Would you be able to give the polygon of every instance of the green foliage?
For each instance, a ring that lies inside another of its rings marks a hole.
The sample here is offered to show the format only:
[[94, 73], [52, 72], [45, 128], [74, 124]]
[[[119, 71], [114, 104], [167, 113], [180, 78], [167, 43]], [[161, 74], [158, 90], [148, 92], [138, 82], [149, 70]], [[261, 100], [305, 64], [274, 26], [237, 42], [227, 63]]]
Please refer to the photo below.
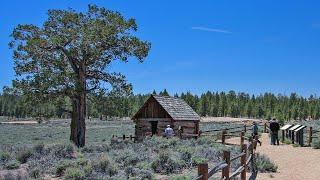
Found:
[[317, 139], [313, 141], [311, 145], [314, 149], [320, 149], [320, 139]]
[[92, 165], [95, 170], [105, 173], [110, 174], [108, 175], [112, 176], [116, 174], [118, 170], [117, 171], [117, 166], [113, 163], [107, 155], [104, 155], [101, 157], [96, 161], [94, 161]]
[[70, 167], [73, 167], [74, 165], [72, 161], [68, 160], [62, 160], [61, 162], [60, 160], [56, 166], [56, 168], [55, 172], [57, 176], [62, 176], [65, 172], [66, 169]]
[[[175, 96], [183, 99], [198, 113], [203, 116], [224, 116], [239, 117], [262, 118], [268, 119], [272, 117], [276, 117], [280, 123], [294, 119], [307, 119], [310, 117], [313, 119], [320, 119], [320, 99], [314, 96], [310, 96], [309, 98], [305, 98], [294, 93], [289, 96], [281, 95], [275, 95], [271, 93], [267, 93], [256, 96], [251, 96], [246, 93], [236, 93], [233, 91], [227, 92], [208, 92], [203, 94], [199, 97], [188, 92]], [[88, 116], [97, 118], [102, 117], [103, 120], [109, 117], [115, 116], [120, 117], [130, 117], [140, 108], [149, 95], [150, 94], [142, 94], [132, 95], [125, 97], [120, 97], [113, 94], [107, 95], [88, 95], [92, 101], [88, 101]], [[11, 116], [21, 117], [34, 114], [42, 114], [49, 117], [60, 117], [64, 114], [60, 107], [65, 107], [62, 109], [71, 109], [70, 101], [64, 100], [58, 106], [53, 103], [48, 103], [37, 106], [29, 105], [23, 102], [24, 96], [22, 95], [4, 94], [0, 98], [0, 106], [4, 107], [0, 110], [0, 114]]]
[[160, 152], [153, 162], [152, 161], [152, 165], [151, 165], [153, 170], [158, 173], [164, 173], [168, 174], [177, 172], [181, 171], [184, 165], [185, 165], [183, 161], [178, 158], [173, 156], [168, 152], [164, 151], [165, 152]]
[[12, 170], [13, 169], [18, 169], [20, 166], [20, 162], [16, 160], [13, 160], [9, 161], [6, 165], [6, 169]]
[[266, 172], [277, 172], [278, 166], [274, 164], [275, 163], [271, 161], [267, 156], [263, 155], [257, 154], [256, 164], [257, 164], [258, 171], [263, 173]]
[[122, 163], [124, 167], [125, 166], [133, 166], [137, 164], [140, 160], [138, 154], [133, 151], [133, 150], [130, 149], [126, 149], [121, 151], [116, 155], [115, 161], [119, 163]]
[[41, 177], [41, 171], [37, 168], [35, 168], [31, 170], [30, 169], [29, 176], [30, 177], [33, 179], [37, 179]]
[[205, 159], [201, 157], [196, 156], [192, 158], [192, 164], [194, 165], [198, 165], [202, 163], [206, 162], [206, 159]]
[[285, 138], [284, 141], [285, 144], [291, 144], [292, 142], [293, 141], [287, 138]]
[[0, 151], [0, 162], [4, 162], [8, 161], [11, 157], [11, 154], [9, 152], [5, 151]]
[[28, 160], [33, 154], [32, 150], [28, 149], [29, 150], [22, 150], [18, 152], [17, 157], [16, 157], [19, 162], [22, 163], [26, 163]]
[[68, 168], [66, 169], [64, 179], [71, 180], [81, 180], [85, 179], [86, 174], [85, 173], [84, 171], [79, 168], [73, 167]]
[[36, 145], [33, 147], [33, 148], [36, 153], [40, 153], [41, 154], [44, 150], [45, 147], [43, 143], [41, 143]]

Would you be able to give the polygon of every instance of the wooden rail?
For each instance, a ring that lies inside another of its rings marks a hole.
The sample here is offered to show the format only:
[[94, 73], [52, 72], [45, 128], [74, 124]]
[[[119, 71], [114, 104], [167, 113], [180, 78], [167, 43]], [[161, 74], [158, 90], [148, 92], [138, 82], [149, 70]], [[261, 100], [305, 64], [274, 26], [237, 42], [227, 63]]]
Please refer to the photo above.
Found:
[[[233, 179], [238, 176], [240, 175], [240, 179], [242, 180], [246, 180], [247, 179], [247, 175], [248, 167], [250, 164], [252, 170], [251, 177], [255, 177], [257, 173], [257, 171], [255, 159], [255, 150], [257, 143], [257, 136], [255, 136], [253, 140], [252, 137], [248, 145], [243, 143], [243, 138], [240, 138], [241, 149], [241, 153], [236, 155], [235, 156], [231, 158], [230, 151], [223, 151], [223, 159], [224, 161], [217, 164], [217, 165], [210, 169], [208, 167], [208, 163], [203, 163], [198, 165], [198, 177], [194, 178], [197, 180], [207, 180], [215, 174], [220, 171], [221, 171], [221, 179], [225, 179], [228, 180]], [[240, 165], [235, 171], [231, 172], [231, 162], [238, 160], [239, 158], [240, 160]], [[243, 137], [244, 132], [241, 132], [240, 137]]]
[[127, 136], [124, 134], [123, 135], [119, 137], [115, 135], [112, 135], [112, 139], [116, 139], [127, 140], [125, 139], [133, 140], [134, 140], [134, 142], [136, 137], [132, 136], [133, 135]]

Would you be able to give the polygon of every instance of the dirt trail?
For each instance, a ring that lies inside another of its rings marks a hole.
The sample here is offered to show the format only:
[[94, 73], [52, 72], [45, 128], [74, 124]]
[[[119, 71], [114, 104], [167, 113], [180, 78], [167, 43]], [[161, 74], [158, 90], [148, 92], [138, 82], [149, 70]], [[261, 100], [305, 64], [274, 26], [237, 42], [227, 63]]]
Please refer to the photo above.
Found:
[[[320, 179], [320, 150], [313, 149], [310, 147], [294, 147], [291, 145], [280, 144], [279, 146], [270, 146], [269, 141], [268, 134], [263, 133], [261, 138], [262, 146], [257, 146], [257, 152], [267, 155], [270, 159], [276, 163], [278, 167], [278, 173], [259, 173], [257, 179], [260, 180], [272, 179], [277, 180], [313, 180]], [[239, 143], [239, 138], [233, 138], [226, 141], [229, 143]]]

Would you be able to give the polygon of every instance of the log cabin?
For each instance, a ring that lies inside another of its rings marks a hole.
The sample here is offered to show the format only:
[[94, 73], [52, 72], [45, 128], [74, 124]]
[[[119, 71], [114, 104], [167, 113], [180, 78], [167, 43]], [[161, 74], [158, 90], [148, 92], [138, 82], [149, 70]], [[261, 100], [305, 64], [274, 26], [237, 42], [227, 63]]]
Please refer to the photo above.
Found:
[[138, 111], [132, 118], [135, 124], [135, 135], [137, 139], [141, 139], [148, 135], [156, 135], [161, 136], [163, 133], [167, 125], [169, 125], [173, 128], [175, 135], [181, 135], [197, 137], [199, 133], [199, 128], [200, 116], [183, 100], [178, 98], [166, 96], [151, 95], [146, 101], [143, 105]]

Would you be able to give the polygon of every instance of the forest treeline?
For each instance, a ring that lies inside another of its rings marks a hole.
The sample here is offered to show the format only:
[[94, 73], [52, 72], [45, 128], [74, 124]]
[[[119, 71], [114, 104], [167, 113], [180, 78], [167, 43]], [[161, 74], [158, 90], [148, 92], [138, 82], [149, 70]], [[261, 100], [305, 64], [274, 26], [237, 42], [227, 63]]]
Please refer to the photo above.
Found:
[[[211, 92], [209, 91], [200, 95], [196, 95], [189, 92], [172, 95], [184, 99], [200, 116], [208, 116], [221, 117], [225, 116], [232, 117], [263, 118], [270, 118], [275, 117], [282, 121], [297, 119], [320, 119], [320, 98], [314, 95], [306, 98], [293, 93], [289, 96], [279, 94], [267, 93], [259, 95], [251, 95], [242, 92], [238, 93], [234, 91], [224, 92]], [[27, 102], [23, 96], [12, 95], [4, 90], [0, 97], [0, 116], [7, 116], [20, 118], [31, 117], [45, 117], [50, 118], [54, 117], [59, 118], [68, 117], [68, 109], [72, 105], [66, 100], [58, 104], [49, 102], [38, 104], [31, 102]], [[88, 117], [98, 118], [113, 117], [131, 117], [151, 94], [137, 94], [126, 97], [115, 97], [111, 96], [97, 97], [89, 97], [87, 108], [87, 113]], [[168, 91], [164, 90], [159, 93], [153, 92], [153, 94], [168, 95]]]

